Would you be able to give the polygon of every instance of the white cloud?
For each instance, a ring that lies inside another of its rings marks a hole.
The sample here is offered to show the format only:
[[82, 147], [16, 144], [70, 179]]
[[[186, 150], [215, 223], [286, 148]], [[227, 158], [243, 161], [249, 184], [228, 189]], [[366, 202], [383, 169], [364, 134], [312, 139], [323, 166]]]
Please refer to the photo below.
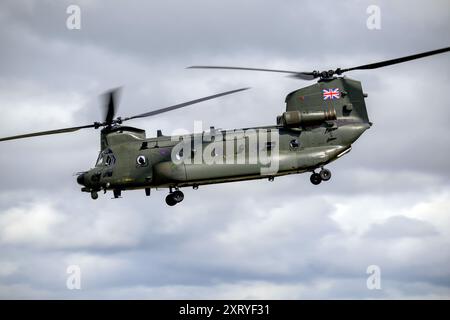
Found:
[[34, 201], [21, 206], [8, 209], [0, 215], [0, 245], [26, 246], [38, 249], [59, 249], [82, 248], [88, 249], [101, 248], [125, 248], [133, 247], [139, 244], [139, 225], [132, 219], [134, 215], [125, 216], [116, 209], [103, 208], [99, 211], [82, 214], [77, 213], [77, 210], [84, 210], [78, 206], [70, 207], [55, 203], [50, 200]]
[[1, 215], [0, 220], [1, 238], [1, 243], [6, 244], [17, 244], [43, 242], [41, 241], [47, 242], [49, 239], [51, 229], [62, 222], [62, 217], [55, 213], [51, 207], [43, 203], [41, 203], [27, 209], [19, 208], [14, 208], [7, 211]]

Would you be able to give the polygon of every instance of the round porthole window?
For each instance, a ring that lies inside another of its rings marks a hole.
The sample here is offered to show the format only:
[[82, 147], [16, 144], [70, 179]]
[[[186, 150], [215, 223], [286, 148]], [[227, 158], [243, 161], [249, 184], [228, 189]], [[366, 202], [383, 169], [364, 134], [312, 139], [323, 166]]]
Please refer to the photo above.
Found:
[[139, 155], [136, 160], [137, 164], [140, 165], [145, 165], [147, 161], [145, 156], [141, 155]]
[[177, 160], [181, 160], [183, 157], [183, 149], [182, 149], [177, 153], [176, 154], [176, 158]]
[[290, 147], [291, 149], [295, 149], [299, 148], [300, 144], [298, 140], [296, 139], [294, 139], [290, 141]]

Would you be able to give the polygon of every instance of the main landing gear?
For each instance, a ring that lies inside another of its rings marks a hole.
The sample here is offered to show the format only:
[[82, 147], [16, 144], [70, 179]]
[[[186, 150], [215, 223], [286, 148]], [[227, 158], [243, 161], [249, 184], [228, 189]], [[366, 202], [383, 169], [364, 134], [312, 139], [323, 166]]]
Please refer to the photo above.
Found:
[[313, 172], [311, 176], [310, 175], [310, 180], [312, 184], [317, 185], [321, 183], [322, 181], [326, 181], [330, 180], [331, 176], [331, 171], [327, 169], [324, 168], [323, 167], [319, 173]]
[[[99, 196], [97, 190], [93, 190], [90, 192], [92, 200], [97, 200]], [[114, 198], [116, 199], [121, 197], [121, 190], [115, 189], [113, 191]], [[104, 193], [106, 193], [106, 189], [105, 188]]]
[[172, 206], [173, 206], [182, 201], [183, 201], [184, 197], [184, 193], [177, 188], [173, 192], [171, 187], [170, 189], [170, 193], [166, 196], [165, 202], [166, 200], [167, 205]]

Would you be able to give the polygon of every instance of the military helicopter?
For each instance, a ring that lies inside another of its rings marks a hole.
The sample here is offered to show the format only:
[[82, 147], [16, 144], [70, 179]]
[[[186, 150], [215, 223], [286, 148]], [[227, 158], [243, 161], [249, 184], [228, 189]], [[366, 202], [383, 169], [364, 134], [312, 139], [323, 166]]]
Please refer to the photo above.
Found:
[[[184, 200], [184, 195], [180, 188], [189, 187], [196, 189], [201, 185], [266, 178], [271, 182], [275, 177], [284, 175], [311, 172], [310, 181], [314, 186], [331, 179], [331, 172], [325, 166], [351, 151], [352, 145], [371, 125], [364, 100], [367, 96], [363, 91], [360, 81], [341, 76], [346, 72], [356, 70], [371, 70], [450, 51], [450, 47], [344, 69], [305, 72], [242, 67], [207, 66], [192, 66], [187, 68], [262, 71], [284, 73], [294, 78], [305, 80], [318, 79], [317, 83], [291, 92], [285, 97], [286, 111], [278, 117], [275, 125], [229, 130], [219, 130], [211, 127], [209, 131], [177, 136], [166, 136], [158, 129], [156, 137], [147, 138], [144, 129], [121, 125], [127, 121], [156, 115], [212, 99], [250, 89], [244, 88], [228, 91], [125, 118], [116, 117], [118, 89], [112, 90], [105, 94], [105, 117], [103, 121], [87, 125], [32, 133], [2, 138], [1, 141], [72, 132], [88, 128], [100, 129], [100, 151], [94, 168], [78, 173], [77, 182], [82, 186], [81, 191], [90, 193], [93, 200], [98, 198], [98, 192], [112, 190], [114, 198], [119, 198], [124, 190], [144, 189], [148, 197], [152, 188], [169, 188], [166, 203], [171, 207]], [[275, 170], [264, 170], [268, 163], [254, 160], [264, 154], [277, 164]]]

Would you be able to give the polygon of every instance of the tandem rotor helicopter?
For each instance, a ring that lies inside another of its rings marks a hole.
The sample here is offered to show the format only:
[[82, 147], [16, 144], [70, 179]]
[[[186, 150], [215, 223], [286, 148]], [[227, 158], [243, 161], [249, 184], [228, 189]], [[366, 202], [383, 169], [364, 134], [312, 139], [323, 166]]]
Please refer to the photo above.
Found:
[[[371, 70], [450, 51], [450, 47], [440, 49], [394, 59], [344, 69], [338, 68], [334, 70], [305, 72], [239, 67], [209, 66], [192, 66], [188, 68], [263, 71], [284, 73], [301, 80], [319, 80], [314, 84], [294, 91], [285, 96], [286, 111], [278, 117], [275, 125], [247, 128], [241, 142], [245, 151], [250, 149], [249, 141], [263, 131], [271, 130], [271, 136], [275, 133], [278, 144], [276, 154], [272, 154], [278, 162], [278, 171], [269, 175], [261, 173], [262, 164], [253, 162], [249, 151], [243, 163], [216, 161], [209, 163], [202, 161], [200, 163], [174, 162], [173, 151], [179, 143], [180, 137], [164, 136], [159, 129], [156, 137], [147, 138], [144, 130], [122, 124], [127, 121], [152, 116], [248, 89], [244, 88], [221, 93], [136, 115], [124, 118], [116, 116], [118, 90], [112, 90], [105, 95], [105, 115], [104, 121], [86, 125], [0, 138], [1, 141], [72, 132], [89, 128], [100, 129], [100, 152], [94, 168], [78, 173], [77, 182], [82, 186], [81, 191], [90, 193], [93, 200], [98, 198], [98, 192], [112, 190], [115, 198], [119, 198], [124, 190], [144, 189], [148, 197], [152, 188], [169, 188], [169, 193], [166, 198], [166, 202], [170, 207], [184, 200], [184, 195], [180, 188], [189, 187], [196, 189], [201, 185], [266, 178], [272, 180], [277, 176], [307, 172], [311, 172], [310, 180], [315, 186], [331, 178], [331, 172], [324, 166], [350, 152], [353, 143], [372, 125], [369, 119], [364, 100], [366, 96], [359, 81], [340, 76], [346, 72], [356, 70]], [[180, 138], [190, 140], [200, 140], [205, 148], [214, 144], [222, 144], [221, 140], [205, 139], [213, 133], [215, 137], [244, 129], [220, 131], [211, 127], [210, 132], [192, 134]], [[213, 156], [220, 159], [227, 157], [235, 158], [242, 151], [233, 144], [232, 148], [225, 146], [224, 138], [220, 154], [213, 147]], [[271, 153], [274, 143], [270, 140], [257, 146]], [[179, 152], [176, 156], [184, 156], [190, 152], [194, 155], [196, 146], [189, 144], [191, 150], [184, 150], [184, 155]]]

